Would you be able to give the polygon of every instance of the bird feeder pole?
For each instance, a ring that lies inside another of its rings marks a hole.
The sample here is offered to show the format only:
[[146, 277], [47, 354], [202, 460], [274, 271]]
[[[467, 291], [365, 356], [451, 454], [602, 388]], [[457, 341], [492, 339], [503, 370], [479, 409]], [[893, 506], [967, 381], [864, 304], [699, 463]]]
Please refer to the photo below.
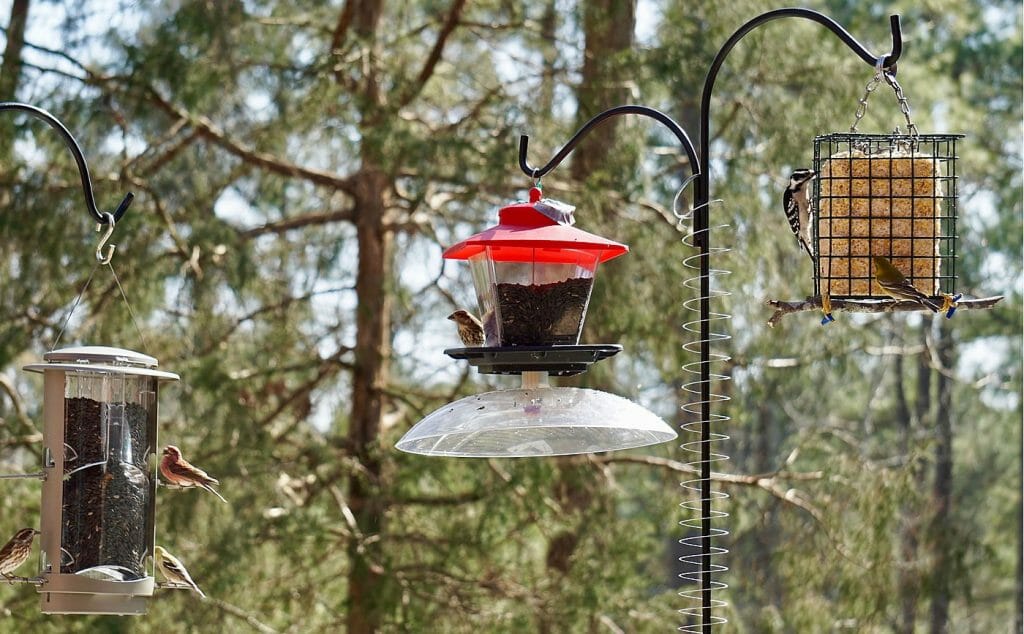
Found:
[[[619, 106], [602, 112], [589, 121], [542, 167], [534, 168], [527, 162], [528, 136], [520, 136], [519, 161], [522, 171], [533, 179], [541, 178], [557, 166], [591, 130], [605, 120], [621, 115], [634, 114], [656, 119], [675, 135], [686, 154], [694, 183], [693, 226], [693, 246], [699, 250], [699, 365], [699, 391], [684, 386], [683, 390], [699, 395], [699, 400], [688, 405], [700, 405], [700, 419], [685, 426], [696, 425], [699, 433], [699, 468], [700, 518], [684, 521], [684, 525], [700, 528], [700, 555], [689, 561], [697, 572], [683, 572], [680, 577], [699, 584], [700, 608], [685, 608], [680, 613], [698, 619], [696, 624], [688, 623], [681, 626], [681, 631], [710, 634], [713, 625], [726, 623], [725, 618], [713, 616], [713, 608], [724, 604], [713, 600], [712, 591], [725, 585], [714, 581], [712, 573], [726, 571], [725, 566], [712, 563], [712, 555], [725, 553], [725, 549], [712, 547], [712, 537], [726, 535], [726, 530], [712, 527], [712, 519], [724, 517], [726, 513], [712, 509], [711, 461], [725, 456], [713, 456], [711, 449], [711, 423], [727, 420], [723, 414], [712, 415], [711, 402], [717, 399], [711, 392], [711, 340], [725, 338], [710, 332], [711, 313], [710, 262], [711, 247], [708, 207], [710, 199], [710, 117], [712, 92], [719, 72], [729, 52], [748, 33], [763, 24], [783, 18], [800, 18], [816, 22], [826, 27], [872, 68], [878, 65], [893, 75], [902, 52], [902, 40], [899, 15], [890, 15], [891, 51], [883, 56], [873, 54], [838, 23], [824, 14], [805, 8], [784, 8], [764, 13], [746, 22], [729, 38], [716, 55], [706, 77], [701, 98], [699, 125], [699, 152], [695, 149], [684, 129], [664, 113], [648, 107], [636, 105]], [[682, 540], [696, 546], [698, 539]]]

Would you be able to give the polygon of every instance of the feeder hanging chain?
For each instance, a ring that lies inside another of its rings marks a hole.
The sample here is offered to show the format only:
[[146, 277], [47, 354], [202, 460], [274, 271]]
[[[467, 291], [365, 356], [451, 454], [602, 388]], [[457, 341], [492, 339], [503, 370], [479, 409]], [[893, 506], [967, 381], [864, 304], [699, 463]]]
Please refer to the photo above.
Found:
[[910, 115], [910, 106], [901, 86], [898, 82], [894, 73], [885, 72], [884, 76], [886, 81], [893, 89], [899, 103], [899, 107], [905, 118], [907, 126], [908, 133], [913, 139], [919, 135], [917, 127], [913, 122]]
[[858, 124], [866, 113], [867, 103], [871, 93], [875, 91], [883, 78], [893, 89], [899, 103], [899, 107], [906, 120], [908, 134], [912, 138], [918, 137], [919, 133], [916, 125], [911, 119], [909, 102], [896, 78], [895, 72], [890, 69], [883, 69], [880, 64], [882, 60], [880, 59], [873, 77], [866, 85], [864, 94], [858, 103], [854, 121], [850, 128], [850, 133], [856, 133]]
[[882, 70], [876, 66], [876, 71], [872, 78], [866, 85], [864, 94], [858, 102], [858, 106], [856, 110], [854, 123], [850, 126], [850, 133], [855, 133], [858, 125], [860, 121], [866, 113], [868, 99], [871, 93], [876, 89], [882, 78]]

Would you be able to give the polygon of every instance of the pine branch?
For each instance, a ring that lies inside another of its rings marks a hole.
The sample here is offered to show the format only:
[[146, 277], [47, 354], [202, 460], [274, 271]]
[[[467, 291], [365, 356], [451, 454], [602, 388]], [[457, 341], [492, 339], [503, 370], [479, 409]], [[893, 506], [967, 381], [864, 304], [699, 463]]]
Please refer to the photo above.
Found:
[[305, 180], [314, 184], [343, 191], [351, 195], [354, 191], [354, 180], [326, 171], [297, 165], [267, 153], [259, 152], [232, 139], [209, 119], [200, 115], [195, 115], [163, 99], [153, 88], [148, 89], [149, 101], [168, 114], [176, 119], [183, 118], [188, 120], [201, 137], [215, 144], [248, 164], [279, 175]]
[[402, 107], [408, 105], [422, 90], [433, 74], [441, 58], [444, 49], [450, 36], [458, 24], [461, 13], [467, 0], [454, 0], [451, 6], [432, 49], [418, 75], [412, 88], [400, 101]]
[[280, 634], [279, 630], [273, 628], [259, 620], [255, 615], [239, 607], [219, 599], [207, 597], [206, 602], [215, 606], [224, 612], [241, 619], [258, 631], [264, 634]]

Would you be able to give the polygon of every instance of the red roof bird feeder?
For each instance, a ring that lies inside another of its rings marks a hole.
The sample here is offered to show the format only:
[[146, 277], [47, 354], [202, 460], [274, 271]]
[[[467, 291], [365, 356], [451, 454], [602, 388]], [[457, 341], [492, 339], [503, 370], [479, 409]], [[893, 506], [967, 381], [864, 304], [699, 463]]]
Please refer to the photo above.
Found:
[[485, 345], [497, 347], [571, 345], [578, 344], [598, 264], [627, 253], [627, 246], [572, 227], [574, 207], [541, 197], [541, 189], [532, 188], [529, 202], [509, 205], [499, 210], [499, 223], [447, 249], [443, 258], [469, 260], [485, 332]]
[[493, 391], [466, 397], [435, 410], [409, 430], [395, 446], [400, 450], [424, 455], [458, 457], [533, 457], [609, 451], [657, 444], [675, 438], [677, 433], [655, 414], [625, 398], [592, 389], [548, 386], [547, 377], [580, 374], [595, 362], [622, 351], [620, 345], [578, 345], [598, 264], [628, 252], [628, 246], [573, 228], [573, 206], [542, 198], [540, 188], [533, 188], [528, 202], [509, 205], [499, 210], [499, 224], [447, 249], [442, 257], [470, 261], [484, 330], [484, 346], [449, 349], [444, 352], [455, 359], [466, 359], [483, 374], [521, 374], [522, 388]]

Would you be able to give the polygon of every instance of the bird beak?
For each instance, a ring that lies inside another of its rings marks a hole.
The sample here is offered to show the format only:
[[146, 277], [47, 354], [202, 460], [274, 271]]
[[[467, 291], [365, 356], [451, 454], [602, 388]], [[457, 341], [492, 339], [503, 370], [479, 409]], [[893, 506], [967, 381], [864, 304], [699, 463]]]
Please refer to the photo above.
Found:
[[451, 314], [446, 318], [449, 320], [453, 320], [454, 322], [454, 314], [455, 313]]
[[41, 531], [33, 528], [35, 536], [36, 535], [40, 535], [41, 533]]

